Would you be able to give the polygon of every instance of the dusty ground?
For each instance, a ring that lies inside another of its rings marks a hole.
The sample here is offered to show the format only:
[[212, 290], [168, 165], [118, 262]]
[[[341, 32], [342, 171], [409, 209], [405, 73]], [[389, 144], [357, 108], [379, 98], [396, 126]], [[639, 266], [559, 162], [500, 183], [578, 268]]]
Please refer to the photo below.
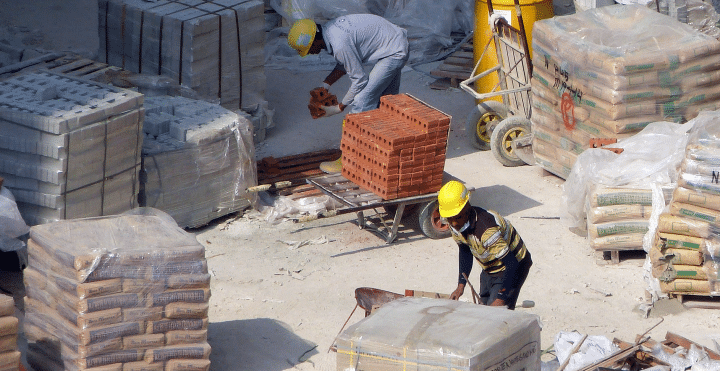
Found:
[[[213, 370], [234, 370], [335, 369], [335, 354], [327, 350], [355, 305], [354, 290], [359, 287], [372, 287], [399, 293], [407, 289], [449, 293], [456, 287], [457, 249], [451, 240], [430, 240], [415, 230], [402, 227], [397, 241], [389, 245], [370, 231], [359, 229], [352, 216], [339, 216], [305, 224], [286, 222], [273, 225], [259, 218], [258, 213], [248, 213], [241, 218], [224, 220], [195, 232], [199, 241], [206, 246], [209, 265], [214, 274], [210, 334], [213, 347]], [[427, 87], [431, 79], [415, 71], [406, 71], [401, 88], [453, 116], [446, 168], [447, 178], [455, 177], [476, 188], [471, 202], [506, 214], [524, 239], [532, 253], [534, 264], [519, 300], [533, 300], [536, 307], [517, 309], [538, 315], [543, 323], [542, 348], [550, 348], [558, 331], [574, 331], [631, 341], [661, 320], [664, 310], [657, 308], [648, 319], [634, 309], [645, 300], [642, 276], [643, 254], [624, 254], [620, 265], [608, 265], [592, 251], [584, 238], [571, 233], [557, 220], [563, 180], [536, 167], [503, 168], [489, 152], [476, 152], [466, 143], [464, 121], [473, 104], [466, 93], [457, 90], [435, 91]], [[293, 74], [286, 71], [268, 72], [269, 81], [284, 82], [272, 85], [270, 97], [287, 103], [276, 104], [278, 125], [258, 148], [259, 156], [301, 153], [300, 149], [336, 145], [340, 138], [339, 119], [310, 120], [305, 113], [303, 94], [283, 94], [284, 87], [290, 85], [300, 92], [307, 91], [324, 76], [323, 72]], [[661, 341], [669, 330], [707, 346], [715, 347], [712, 340], [720, 335], [720, 310], [692, 309], [664, 316], [664, 321], [648, 334]], [[282, 242], [324, 240], [329, 242], [307, 245], [294, 249]], [[479, 271], [476, 266], [471, 275], [471, 283], [479, 283]], [[363, 316], [356, 311], [349, 323], [359, 321]], [[468, 289], [462, 300], [470, 300]], [[419, 67], [428, 71], [433, 65]]]
[[[328, 348], [355, 305], [354, 290], [359, 287], [371, 287], [401, 293], [406, 289], [449, 293], [456, 287], [457, 249], [450, 240], [431, 240], [414, 230], [401, 226], [399, 240], [389, 245], [370, 231], [359, 229], [350, 215], [301, 224], [286, 222], [271, 225], [254, 212], [239, 216], [229, 216], [201, 229], [191, 231], [206, 248], [209, 266], [213, 275], [210, 320], [210, 342], [212, 346], [212, 371], [263, 370], [335, 370], [335, 355]], [[448, 178], [455, 177], [476, 188], [472, 203], [499, 211], [515, 225], [533, 255], [534, 265], [519, 300], [533, 300], [535, 307], [517, 309], [538, 315], [543, 323], [542, 348], [550, 348], [558, 331], [574, 331], [631, 341], [664, 318], [663, 322], [648, 334], [660, 341], [669, 330], [709, 347], [720, 335], [720, 310], [693, 309], [674, 313], [656, 309], [648, 319], [634, 309], [643, 301], [642, 254], [623, 255], [620, 265], [602, 265], [584, 238], [568, 232], [557, 219], [563, 180], [535, 167], [504, 168], [487, 152], [476, 152], [465, 142], [464, 121], [473, 104], [468, 95], [458, 90], [434, 91], [426, 86], [433, 80], [418, 72], [406, 71], [401, 90], [410, 93], [453, 116], [446, 171]], [[307, 92], [321, 81], [326, 71], [295, 73], [282, 70], [268, 71], [268, 99], [275, 110], [276, 127], [267, 132], [268, 138], [257, 147], [257, 157], [290, 155], [338, 145], [341, 133], [340, 118], [311, 120], [306, 110]], [[80, 50], [96, 41], [89, 37], [84, 44], [66, 36], [74, 32], [62, 28], [71, 25], [92, 35], [95, 20], [89, 16], [60, 24], [58, 29], [38, 35], [33, 26], [12, 31], [29, 35], [28, 44], [42, 46], [52, 37], [58, 37], [64, 49]], [[35, 12], [38, 8], [2, 0], [2, 27], [31, 19], [37, 27], [58, 18], [57, 12]], [[63, 1], [67, 14], [79, 14], [80, 9], [92, 9], [90, 0]], [[16, 274], [2, 274], [3, 287], [19, 282]], [[291, 249], [292, 241], [328, 241]], [[54, 0], [32, 0], [31, 4], [39, 7], [44, 3], [61, 6]], [[344, 80], [331, 90], [340, 96], [348, 81]], [[479, 282], [477, 266], [471, 275], [471, 283]], [[353, 323], [363, 318], [357, 311], [349, 321]], [[421, 66], [427, 72], [432, 65]], [[468, 290], [463, 299], [470, 300]]]

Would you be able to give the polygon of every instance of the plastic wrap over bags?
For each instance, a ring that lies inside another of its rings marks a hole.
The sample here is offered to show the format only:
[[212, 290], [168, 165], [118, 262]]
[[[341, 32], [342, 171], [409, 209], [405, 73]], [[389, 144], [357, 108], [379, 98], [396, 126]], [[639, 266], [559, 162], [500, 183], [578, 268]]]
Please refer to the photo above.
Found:
[[[590, 188], [594, 183], [613, 187], [632, 186], [651, 188], [655, 187], [660, 193], [658, 185], [668, 185], [677, 181], [677, 169], [684, 156], [684, 152], [687, 141], [687, 132], [696, 120], [703, 120], [720, 117], [720, 113], [713, 112], [712, 114], [703, 114], [683, 125], [667, 122], [656, 122], [650, 124], [640, 132], [609, 147], [624, 148], [623, 152], [618, 154], [602, 149], [589, 149], [580, 154], [568, 178], [563, 186], [563, 194], [561, 200], [561, 221], [574, 232], [585, 231], [586, 199]], [[664, 208], [664, 201], [659, 207]], [[653, 199], [653, 205], [657, 204]]]
[[17, 207], [14, 196], [6, 187], [0, 187], [0, 250], [5, 252], [16, 251], [24, 247], [24, 243], [16, 238], [29, 233], [29, 228], [24, 221]]

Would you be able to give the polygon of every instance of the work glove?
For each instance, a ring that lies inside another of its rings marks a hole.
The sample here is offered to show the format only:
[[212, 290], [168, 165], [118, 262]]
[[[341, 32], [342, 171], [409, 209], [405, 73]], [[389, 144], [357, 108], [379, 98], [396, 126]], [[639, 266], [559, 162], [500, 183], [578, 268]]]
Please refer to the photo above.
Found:
[[324, 116], [328, 117], [333, 115], [338, 114], [343, 110], [340, 105], [339, 103], [338, 105], [326, 106], [321, 106], [321, 110], [325, 111], [325, 115]]

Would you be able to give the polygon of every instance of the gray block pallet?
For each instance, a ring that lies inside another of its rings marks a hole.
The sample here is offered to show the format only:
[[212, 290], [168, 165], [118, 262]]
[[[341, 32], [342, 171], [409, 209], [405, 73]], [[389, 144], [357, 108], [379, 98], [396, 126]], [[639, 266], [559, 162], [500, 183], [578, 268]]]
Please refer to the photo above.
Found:
[[[0, 173], [6, 180], [6, 185], [16, 196], [20, 212], [30, 225], [69, 218], [108, 215], [113, 212], [126, 210], [137, 204], [138, 178], [142, 142], [143, 96], [139, 93], [58, 73], [38, 70], [21, 72], [0, 81]], [[89, 64], [69, 62], [62, 65], [82, 69]], [[63, 68], [67, 72], [73, 69]]]
[[98, 22], [100, 37], [99, 60], [136, 73], [164, 75], [183, 85], [190, 87], [205, 99], [218, 100], [223, 107], [234, 110], [263, 103], [266, 84], [264, 78], [243, 79], [246, 70], [255, 74], [264, 73], [264, 41], [265, 31], [264, 2], [259, 0], [163, 0], [152, 2], [137, 0], [99, 0]]
[[240, 210], [250, 206], [246, 189], [257, 183], [254, 162], [254, 147], [252, 143], [252, 126], [247, 118], [214, 104], [180, 97], [148, 97], [145, 102], [147, 115], [144, 124], [145, 137], [142, 154], [143, 164], [146, 175], [142, 197], [146, 205], [162, 210], [171, 215], [181, 227], [199, 227], [217, 218]]

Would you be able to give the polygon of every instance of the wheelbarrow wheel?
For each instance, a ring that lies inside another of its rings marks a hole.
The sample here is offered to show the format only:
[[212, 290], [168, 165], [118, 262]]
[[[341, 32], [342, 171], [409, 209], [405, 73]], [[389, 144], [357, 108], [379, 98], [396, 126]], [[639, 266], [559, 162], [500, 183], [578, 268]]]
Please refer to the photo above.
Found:
[[487, 151], [491, 149], [491, 137], [492, 127], [496, 125], [508, 116], [508, 108], [500, 102], [492, 100], [488, 100], [477, 104], [467, 118], [466, 125], [466, 131], [470, 145], [479, 150]]
[[439, 212], [437, 199], [421, 205], [418, 214], [418, 224], [420, 229], [424, 235], [432, 239], [441, 239], [450, 237], [451, 233], [448, 225], [442, 221]]
[[529, 120], [520, 116], [512, 116], [500, 122], [493, 130], [491, 138], [491, 149], [493, 154], [498, 161], [505, 166], [510, 167], [514, 167], [526, 164], [514, 151], [512, 145], [513, 140], [517, 139], [525, 135], [529, 135], [531, 131], [531, 125]]

